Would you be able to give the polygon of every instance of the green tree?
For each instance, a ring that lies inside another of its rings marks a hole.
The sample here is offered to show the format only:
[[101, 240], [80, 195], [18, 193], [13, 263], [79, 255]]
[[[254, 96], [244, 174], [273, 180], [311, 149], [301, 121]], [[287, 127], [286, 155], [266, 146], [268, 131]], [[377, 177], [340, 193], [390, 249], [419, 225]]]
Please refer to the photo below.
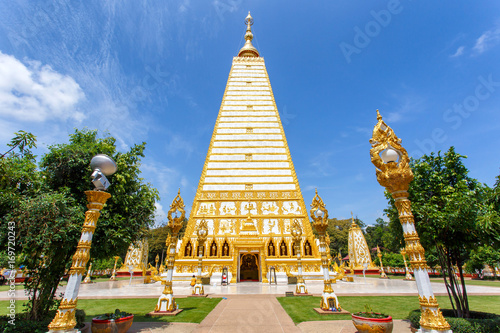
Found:
[[[348, 235], [350, 227], [352, 223], [352, 219], [344, 219], [340, 220], [335, 218], [330, 218], [332, 219], [328, 219], [328, 226], [326, 232], [330, 239], [330, 253], [332, 257], [337, 256], [340, 251], [344, 258], [348, 253]], [[355, 217], [355, 221], [359, 227], [363, 229], [367, 225], [361, 220]], [[316, 231], [314, 229], [313, 232], [317, 235]]]
[[[125, 253], [130, 243], [146, 234], [147, 228], [153, 223], [154, 213], [154, 203], [158, 198], [158, 192], [139, 177], [140, 160], [144, 155], [145, 143], [135, 145], [126, 153], [117, 152], [114, 137], [99, 138], [96, 131], [87, 130], [77, 131], [70, 136], [69, 143], [50, 146], [49, 152], [42, 157], [39, 170], [34, 157], [21, 143], [15, 146], [20, 150], [19, 154], [10, 153], [0, 160], [1, 179], [0, 184], [0, 241], [2, 245], [0, 252], [6, 247], [7, 221], [16, 222], [16, 250], [22, 254], [22, 262], [26, 267], [31, 278], [26, 280], [26, 287], [30, 294], [28, 318], [32, 320], [42, 320], [54, 304], [54, 295], [58, 284], [66, 269], [68, 269], [80, 235], [86, 203], [83, 192], [93, 187], [90, 181], [91, 170], [89, 164], [91, 157], [98, 153], [105, 153], [114, 158], [118, 167], [117, 173], [110, 177], [112, 198], [108, 200], [99, 219], [92, 246], [91, 259], [106, 259], [114, 255]], [[19, 140], [14, 137], [12, 145]]]
[[470, 257], [466, 265], [466, 271], [469, 273], [478, 273], [482, 278], [483, 274], [482, 272], [485, 264], [489, 266], [493, 269], [494, 276], [496, 279], [496, 273], [494, 268], [499, 264], [500, 260], [500, 251], [492, 246], [487, 245], [485, 246], [480, 246], [476, 249], [472, 250]]
[[19, 149], [21, 155], [32, 155], [29, 149], [32, 148], [36, 148], [36, 137], [31, 133], [22, 130], [15, 132], [15, 136], [7, 146], [12, 147], [6, 152], [4, 154], [0, 155], [0, 159], [5, 157], [6, 155], [11, 154], [15, 155], [15, 148]]
[[[417, 230], [424, 248], [434, 250], [442, 268], [444, 281], [453, 307], [458, 317], [469, 317], [468, 301], [463, 272], [463, 267], [472, 250], [480, 244], [489, 244], [493, 239], [497, 239], [500, 232], [499, 221], [491, 214], [490, 207], [485, 204], [489, 192], [488, 188], [468, 176], [468, 171], [462, 160], [467, 157], [457, 154], [452, 146], [444, 155], [432, 153], [410, 163], [414, 175], [414, 179], [409, 188], [409, 198], [411, 202]], [[386, 211], [390, 219], [390, 225], [397, 229], [396, 225], [400, 226], [394, 201], [390, 199], [390, 206]], [[454, 272], [455, 266], [458, 270], [459, 280]], [[486, 221], [483, 217], [487, 215], [491, 216]], [[402, 229], [401, 231], [398, 236], [402, 240]]]
[[382, 218], [377, 218], [374, 225], [367, 226], [365, 230], [366, 234], [366, 238], [368, 245], [370, 249], [375, 248], [379, 246], [383, 247], [393, 252], [397, 252], [399, 248], [399, 244], [395, 244], [393, 235], [389, 226], [389, 222], [384, 221]]

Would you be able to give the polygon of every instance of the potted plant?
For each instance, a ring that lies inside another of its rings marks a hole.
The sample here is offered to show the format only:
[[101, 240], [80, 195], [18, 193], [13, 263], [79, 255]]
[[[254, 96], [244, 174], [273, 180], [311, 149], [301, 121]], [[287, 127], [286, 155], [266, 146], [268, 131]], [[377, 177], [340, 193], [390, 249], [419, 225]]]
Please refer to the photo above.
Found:
[[360, 333], [376, 332], [385, 333], [391, 333], [393, 329], [393, 320], [391, 316], [384, 314], [371, 311], [373, 310], [367, 304], [365, 307], [365, 311], [359, 312], [352, 314], [352, 320], [354, 325], [359, 332]]
[[133, 314], [121, 311], [117, 308], [114, 313], [107, 313], [96, 317], [92, 319], [92, 323], [91, 330], [92, 333], [126, 333], [131, 326], [133, 322]]

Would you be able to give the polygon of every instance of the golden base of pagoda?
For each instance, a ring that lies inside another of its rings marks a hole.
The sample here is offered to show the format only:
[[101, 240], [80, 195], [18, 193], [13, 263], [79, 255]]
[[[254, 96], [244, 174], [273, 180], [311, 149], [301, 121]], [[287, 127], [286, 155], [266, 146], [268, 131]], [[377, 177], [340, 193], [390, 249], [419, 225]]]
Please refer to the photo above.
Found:
[[[130, 272], [128, 271], [118, 271], [117, 270], [116, 277], [130, 277]], [[142, 276], [143, 273], [142, 270], [134, 270], [132, 276], [134, 277], [138, 277]], [[147, 271], [146, 275], [151, 275], [151, 272], [149, 271]]]
[[[365, 270], [365, 275], [378, 275], [380, 274], [380, 270], [375, 268], [376, 269], [369, 269]], [[357, 275], [363, 275], [363, 269], [354, 269], [354, 274]], [[346, 274], [350, 274], [350, 270], [346, 270], [345, 272]]]
[[350, 314], [350, 312], [346, 311], [347, 310], [341, 309], [340, 311], [336, 311], [324, 310], [320, 308], [313, 308], [318, 314], [325, 315], [333, 315], [346, 314]]
[[161, 311], [157, 312], [153, 311], [146, 314], [146, 317], [154, 317], [171, 316], [175, 316], [184, 310], [182, 309], [178, 309], [173, 311], [159, 312]]
[[298, 293], [294, 292], [294, 296], [312, 296], [312, 294], [308, 293]]

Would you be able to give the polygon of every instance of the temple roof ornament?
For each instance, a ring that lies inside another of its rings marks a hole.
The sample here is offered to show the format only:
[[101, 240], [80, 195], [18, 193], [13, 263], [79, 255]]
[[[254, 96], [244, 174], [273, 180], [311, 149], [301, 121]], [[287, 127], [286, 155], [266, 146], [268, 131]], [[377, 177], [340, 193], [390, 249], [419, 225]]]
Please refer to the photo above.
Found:
[[249, 12], [245, 19], [245, 23], [247, 26], [246, 34], [245, 35], [245, 39], [246, 41], [244, 45], [240, 50], [238, 54], [238, 57], [259, 57], [259, 53], [255, 47], [252, 44], [253, 35], [251, 29], [251, 25], [253, 25], [253, 19]]

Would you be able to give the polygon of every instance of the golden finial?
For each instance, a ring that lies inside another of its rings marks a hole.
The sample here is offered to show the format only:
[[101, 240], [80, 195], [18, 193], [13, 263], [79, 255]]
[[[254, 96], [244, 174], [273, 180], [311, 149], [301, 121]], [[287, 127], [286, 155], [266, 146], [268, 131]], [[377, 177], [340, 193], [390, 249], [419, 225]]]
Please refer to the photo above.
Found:
[[378, 109], [376, 110], [377, 114], [377, 119], [378, 121], [382, 120], [382, 117]]
[[351, 210], [351, 214], [352, 226], [357, 226], [357, 223], [356, 225], [354, 218], [353, 217], [353, 213]]
[[238, 54], [238, 57], [259, 57], [259, 53], [255, 47], [252, 44], [253, 35], [251, 29], [251, 25], [253, 25], [253, 19], [249, 12], [245, 19], [245, 23], [247, 26], [246, 34], [245, 35], [245, 39], [246, 41], [244, 45], [240, 50]]

